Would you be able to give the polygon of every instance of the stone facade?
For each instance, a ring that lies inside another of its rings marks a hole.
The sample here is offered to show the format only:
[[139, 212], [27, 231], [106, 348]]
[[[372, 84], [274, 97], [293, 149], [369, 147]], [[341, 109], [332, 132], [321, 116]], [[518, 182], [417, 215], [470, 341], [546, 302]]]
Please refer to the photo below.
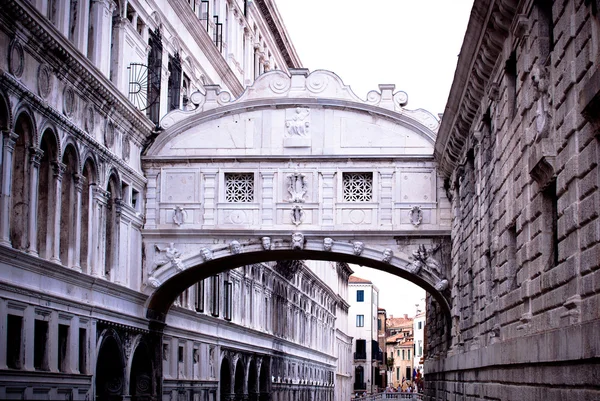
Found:
[[599, 255], [600, 243], [599, 159], [600, 145], [597, 126], [600, 54], [600, 10], [596, 1], [502, 1], [475, 1], [448, 103], [436, 141], [436, 155], [453, 209], [451, 278], [451, 325], [441, 325], [437, 311], [428, 306], [427, 333], [426, 392], [429, 399], [561, 400], [566, 398], [599, 399], [598, 379], [592, 372], [598, 372], [600, 319]]

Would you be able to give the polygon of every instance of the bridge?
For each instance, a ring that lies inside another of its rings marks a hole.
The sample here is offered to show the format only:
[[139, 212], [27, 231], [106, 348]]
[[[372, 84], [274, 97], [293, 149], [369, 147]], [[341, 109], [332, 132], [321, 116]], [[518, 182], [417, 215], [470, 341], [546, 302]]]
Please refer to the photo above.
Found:
[[[207, 86], [205, 94], [194, 93], [188, 110], [170, 112], [161, 122], [162, 131], [141, 158], [148, 182], [144, 249], [146, 260], [143, 290], [148, 295], [147, 316], [158, 327], [168, 321], [168, 310], [177, 296], [193, 284], [218, 272], [259, 262], [291, 260], [330, 260], [369, 266], [409, 280], [427, 290], [442, 314], [448, 317], [450, 312], [447, 269], [450, 252], [450, 207], [433, 159], [433, 150], [439, 121], [425, 110], [406, 110], [407, 95], [390, 85], [382, 85], [362, 100], [332, 72], [297, 69], [290, 72], [272, 71], [262, 75], [237, 100], [217, 86]], [[160, 358], [161, 349], [156, 348], [156, 358]]]

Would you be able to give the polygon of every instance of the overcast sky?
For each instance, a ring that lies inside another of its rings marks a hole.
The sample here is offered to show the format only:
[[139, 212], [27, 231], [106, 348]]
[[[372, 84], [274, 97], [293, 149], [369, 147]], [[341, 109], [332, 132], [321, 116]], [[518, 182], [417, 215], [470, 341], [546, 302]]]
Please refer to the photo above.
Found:
[[[395, 84], [397, 89], [408, 93], [408, 109], [422, 108], [436, 115], [444, 110], [473, 1], [467, 0], [275, 0], [289, 34], [304, 67], [311, 70], [324, 69], [333, 71], [363, 99], [370, 90], [378, 89], [378, 84]], [[402, 279], [373, 269], [354, 266], [357, 276], [369, 279], [380, 289], [380, 306], [386, 309], [388, 315], [400, 316], [404, 313], [414, 316], [415, 306], [426, 295], [422, 289]]]

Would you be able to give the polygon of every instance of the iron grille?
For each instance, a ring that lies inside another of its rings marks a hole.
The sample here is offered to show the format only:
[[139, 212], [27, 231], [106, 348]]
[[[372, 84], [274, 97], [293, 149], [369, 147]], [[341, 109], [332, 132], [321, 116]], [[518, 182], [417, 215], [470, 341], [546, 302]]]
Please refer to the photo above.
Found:
[[155, 88], [158, 79], [152, 75], [155, 73], [149, 69], [147, 65], [136, 63], [131, 63], [128, 68], [129, 72], [129, 88], [128, 97], [132, 104], [140, 110], [145, 110], [155, 104], [159, 99], [160, 91], [160, 87]]

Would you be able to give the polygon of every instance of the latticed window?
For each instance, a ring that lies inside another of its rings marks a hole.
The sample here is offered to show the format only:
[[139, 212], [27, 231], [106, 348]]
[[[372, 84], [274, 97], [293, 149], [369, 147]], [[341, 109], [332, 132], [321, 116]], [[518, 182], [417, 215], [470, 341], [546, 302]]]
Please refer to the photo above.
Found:
[[363, 202], [372, 200], [373, 188], [373, 175], [369, 172], [354, 172], [352, 173], [343, 173], [343, 198], [345, 202]]
[[254, 173], [225, 173], [225, 194], [227, 202], [238, 203], [246, 203], [254, 201]]

